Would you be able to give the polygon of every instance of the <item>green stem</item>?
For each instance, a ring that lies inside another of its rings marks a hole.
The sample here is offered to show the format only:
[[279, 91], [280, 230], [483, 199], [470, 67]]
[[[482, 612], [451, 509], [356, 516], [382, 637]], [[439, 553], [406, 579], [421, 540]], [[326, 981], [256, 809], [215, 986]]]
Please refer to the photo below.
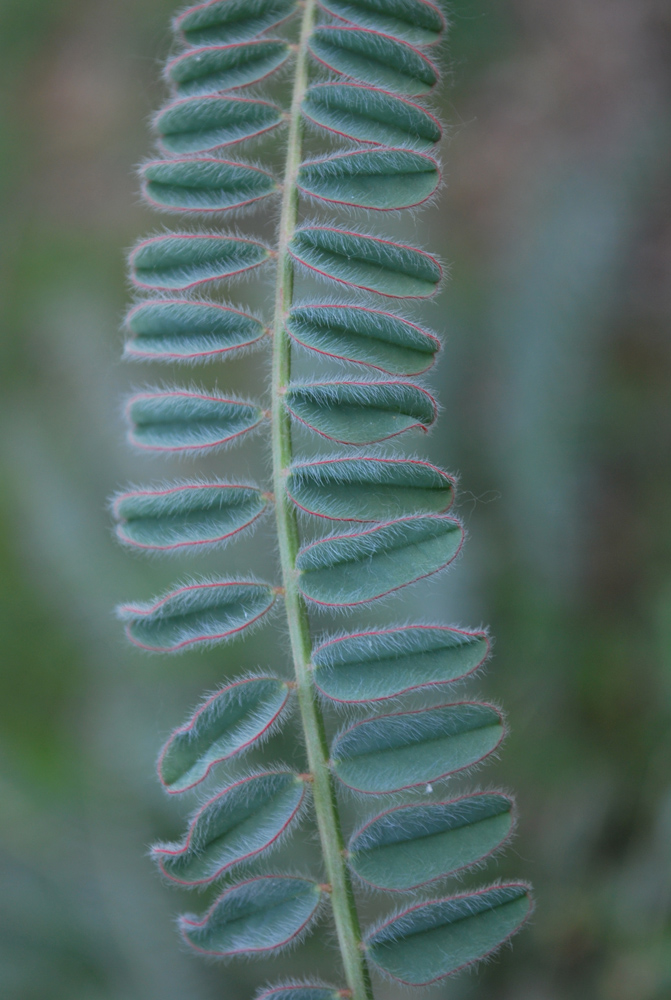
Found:
[[291, 345], [283, 320], [293, 298], [294, 267], [287, 247], [296, 227], [299, 199], [295, 178], [301, 160], [302, 132], [301, 103], [308, 83], [307, 42], [315, 21], [316, 0], [305, 0], [298, 47], [290, 118], [277, 258], [272, 387], [272, 449], [276, 514], [285, 604], [289, 628], [298, 698], [310, 771], [313, 779], [313, 798], [338, 939], [348, 987], [354, 1000], [372, 1000], [372, 990], [361, 940], [361, 932], [344, 855], [344, 844], [333, 782], [328, 763], [328, 748], [322, 715], [316, 697], [310, 669], [312, 646], [307, 608], [297, 586], [296, 558], [300, 544], [296, 511], [286, 493], [286, 471], [292, 460], [291, 422], [284, 404], [284, 395], [290, 379]]

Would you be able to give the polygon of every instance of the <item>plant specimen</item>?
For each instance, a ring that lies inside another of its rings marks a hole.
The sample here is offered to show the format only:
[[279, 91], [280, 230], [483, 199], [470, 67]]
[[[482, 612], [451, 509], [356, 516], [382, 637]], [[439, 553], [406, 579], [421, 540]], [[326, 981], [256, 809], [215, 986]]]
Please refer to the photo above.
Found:
[[[445, 29], [443, 14], [430, 0], [323, 0], [320, 11], [312, 0], [211, 0], [183, 11], [173, 23], [180, 50], [165, 69], [174, 96], [154, 119], [160, 155], [141, 166], [142, 192], [151, 205], [168, 212], [218, 218], [277, 197], [282, 201], [274, 246], [229, 228], [170, 232], [144, 239], [130, 254], [131, 281], [143, 295], [127, 315], [127, 358], [188, 363], [216, 361], [254, 346], [272, 349], [272, 378], [268, 403], [193, 387], [163, 386], [136, 393], [126, 404], [130, 440], [138, 449], [172, 454], [210, 452], [264, 429], [272, 439], [272, 487], [198, 479], [124, 491], [112, 503], [118, 537], [124, 544], [152, 552], [198, 550], [231, 544], [273, 507], [282, 580], [195, 578], [149, 603], [120, 608], [130, 641], [147, 650], [171, 652], [230, 639], [283, 606], [295, 672], [290, 680], [265, 672], [231, 681], [212, 693], [170, 738], [159, 755], [158, 775], [168, 794], [182, 795], [216, 774], [221, 788], [197, 807], [181, 843], [155, 845], [153, 855], [164, 876], [182, 885], [197, 886], [225, 878], [225, 889], [203, 915], [181, 917], [181, 934], [195, 951], [223, 957], [272, 953], [302, 938], [322, 911], [330, 908], [342, 959], [344, 984], [297, 983], [264, 990], [265, 1000], [326, 1000], [335, 996], [371, 998], [370, 966], [406, 984], [425, 985], [486, 957], [517, 931], [531, 912], [529, 887], [517, 881], [445, 896], [440, 880], [480, 863], [508, 841], [514, 824], [514, 801], [500, 790], [445, 797], [440, 782], [489, 758], [502, 741], [506, 727], [498, 707], [477, 701], [430, 698], [418, 705], [417, 693], [441, 692], [476, 671], [489, 655], [488, 634], [425, 621], [341, 631], [315, 639], [315, 613], [365, 607], [447, 567], [462, 549], [463, 526], [449, 511], [456, 491], [453, 477], [423, 459], [404, 456], [382, 444], [436, 422], [437, 403], [416, 377], [431, 367], [441, 342], [398, 307], [436, 295], [444, 274], [433, 254], [377, 234], [351, 219], [357, 209], [376, 217], [429, 203], [442, 182], [436, 154], [442, 127], [423, 102], [439, 79], [430, 51]], [[297, 700], [306, 772], [277, 765], [227, 778], [228, 763], [282, 724], [291, 700]], [[324, 872], [300, 875], [275, 872], [266, 854], [297, 827], [309, 809], [317, 822]], [[274, 268], [274, 315], [261, 318], [210, 297], [224, 280], [259, 268]], [[281, 178], [258, 165], [237, 160], [239, 145], [283, 127], [286, 158]], [[357, 883], [388, 893], [397, 906], [381, 923], [361, 933], [353, 888]], [[250, 86], [272, 77], [286, 63], [291, 71], [292, 95], [288, 112]], [[334, 452], [305, 458], [295, 454], [291, 429], [300, 425], [333, 444]], [[337, 801], [352, 789], [365, 815], [346, 845]], [[323, 298], [300, 300], [293, 291], [299, 273], [322, 277], [330, 289]], [[292, 380], [292, 356], [297, 350], [313, 359], [316, 376]], [[347, 709], [349, 721], [327, 742], [323, 713]], [[268, 33], [285, 21], [300, 25], [296, 44]], [[306, 129], [323, 140], [324, 153], [310, 159], [303, 149]], [[336, 221], [305, 219], [305, 206], [329, 206]], [[328, 358], [332, 374], [317, 374]]]

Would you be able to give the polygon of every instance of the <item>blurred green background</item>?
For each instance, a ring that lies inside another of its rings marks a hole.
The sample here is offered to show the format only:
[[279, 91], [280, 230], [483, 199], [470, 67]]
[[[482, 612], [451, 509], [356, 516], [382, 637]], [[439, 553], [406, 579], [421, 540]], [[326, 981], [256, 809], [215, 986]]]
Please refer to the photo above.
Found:
[[[670, 343], [671, 285], [671, 11], [667, 0], [454, 0], [441, 103], [449, 134], [444, 150], [449, 184], [439, 206], [424, 211], [428, 245], [452, 263], [448, 289], [421, 316], [447, 339], [443, 357], [431, 377], [445, 409], [431, 441], [410, 443], [462, 476], [461, 513], [471, 534], [464, 557], [450, 573], [369, 614], [336, 623], [421, 616], [475, 626], [488, 621], [497, 640], [494, 661], [475, 689], [505, 706], [513, 729], [500, 760], [474, 780], [517, 790], [521, 815], [519, 837], [486, 875], [532, 879], [539, 905], [531, 926], [494, 963], [423, 993], [432, 1000], [662, 1000], [671, 996], [671, 583]], [[211, 966], [183, 951], [172, 922], [180, 910], [204, 910], [209, 897], [163, 886], [146, 854], [153, 840], [179, 837], [188, 806], [163, 798], [152, 765], [162, 741], [205, 691], [242, 669], [286, 667], [286, 635], [279, 616], [249, 639], [217, 651], [162, 660], [126, 648], [111, 610], [119, 600], [148, 598], [191, 570], [188, 561], [148, 562], [116, 550], [104, 504], [118, 484], [189, 474], [191, 466], [134, 458], [124, 446], [118, 401], [130, 385], [155, 380], [162, 373], [121, 366], [119, 324], [127, 301], [122, 250], [161, 224], [140, 206], [133, 166], [150, 150], [146, 119], [163, 98], [157, 75], [168, 48], [172, 0], [0, 0], [0, 292], [1, 304], [0, 565], [0, 996], [17, 1000], [245, 1000], [270, 977], [338, 974], [333, 931], [326, 922], [309, 944], [274, 962]], [[254, 536], [193, 570], [266, 573], [273, 545], [270, 521]], [[246, 393], [265, 389], [266, 363], [257, 356], [203, 373], [202, 380]], [[267, 475], [268, 454], [260, 439], [197, 467], [223, 475]], [[317, 871], [315, 838], [305, 827], [271, 866]], [[267, 310], [271, 285], [259, 281], [231, 288], [230, 299]], [[271, 756], [296, 763], [302, 752], [290, 733], [270, 744]], [[377, 228], [416, 236], [417, 219], [376, 223]], [[240, 224], [262, 234], [272, 223], [266, 210]], [[377, 982], [378, 1000], [407, 995], [391, 984]], [[363, 913], [379, 913], [380, 899], [363, 898]], [[252, 155], [279, 157], [268, 142]]]

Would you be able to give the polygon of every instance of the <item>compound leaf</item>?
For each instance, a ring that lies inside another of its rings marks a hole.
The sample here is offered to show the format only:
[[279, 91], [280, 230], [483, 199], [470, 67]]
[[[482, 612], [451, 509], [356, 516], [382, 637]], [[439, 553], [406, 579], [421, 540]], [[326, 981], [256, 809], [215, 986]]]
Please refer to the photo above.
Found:
[[436, 336], [394, 314], [359, 306], [347, 306], [325, 303], [315, 303], [292, 308], [285, 321], [287, 330], [295, 342], [306, 348], [331, 357], [363, 364], [396, 375], [417, 375], [427, 370], [433, 363], [441, 344]]
[[297, 177], [298, 186], [302, 192], [321, 200], [347, 206], [386, 211], [418, 206], [432, 196], [442, 179], [437, 161], [428, 155], [405, 149], [360, 149], [301, 163]]
[[438, 69], [422, 52], [406, 43], [377, 31], [359, 28], [325, 25], [317, 28], [310, 37], [309, 48], [314, 58], [328, 69], [364, 83], [404, 94], [419, 95], [429, 92], [439, 80]]
[[178, 793], [191, 789], [206, 777], [214, 765], [242, 752], [270, 735], [286, 711], [289, 697], [289, 685], [275, 677], [256, 676], [234, 681], [207, 698], [184, 725], [174, 731], [160, 753], [157, 768], [160, 782], [168, 793]]
[[126, 417], [129, 424], [129, 441], [140, 449], [170, 452], [197, 451], [222, 447], [257, 426], [264, 417], [263, 409], [252, 403], [226, 398], [214, 393], [207, 394], [184, 389], [173, 389], [165, 391], [143, 392], [130, 398], [126, 407]]
[[489, 641], [485, 632], [471, 632], [439, 625], [418, 624], [389, 627], [340, 636], [327, 640], [313, 651], [314, 680], [318, 689], [331, 700], [344, 703], [365, 703], [396, 697], [418, 688], [453, 683], [469, 675], [483, 663], [489, 652]]
[[234, 885], [223, 892], [202, 920], [190, 915], [179, 917], [180, 929], [187, 943], [199, 953], [221, 956], [248, 955], [278, 951], [300, 937], [308, 928], [315, 918], [325, 891], [320, 885], [311, 880], [294, 876], [277, 876], [265, 875]]
[[430, 394], [412, 383], [394, 381], [362, 382], [333, 380], [324, 382], [291, 384], [286, 393], [285, 405], [294, 418], [328, 439], [340, 443], [360, 445], [374, 443], [385, 440], [412, 429], [426, 431], [436, 419], [436, 403]]
[[439, 121], [422, 106], [385, 90], [364, 85], [328, 82], [312, 85], [307, 91], [302, 104], [302, 111], [307, 120], [316, 125], [346, 138], [389, 146], [406, 145], [419, 149], [429, 149], [442, 139], [442, 131]]
[[131, 309], [126, 319], [126, 326], [131, 336], [125, 346], [124, 357], [140, 360], [183, 361], [187, 362], [209, 360], [230, 352], [249, 347], [262, 339], [267, 331], [264, 325], [256, 318], [239, 310], [208, 301], [157, 299], [143, 302]]
[[476, 892], [416, 904], [397, 914], [367, 935], [365, 944], [368, 957], [391, 977], [409, 985], [425, 985], [445, 977], [490, 955], [519, 930], [531, 914], [533, 907], [528, 886], [522, 882], [488, 887]]
[[221, 791], [202, 806], [192, 819], [184, 841], [178, 844], [157, 844], [152, 849], [152, 856], [165, 876], [183, 885], [196, 885], [208, 883], [240, 864], [249, 861], [270, 849], [288, 830], [299, 816], [306, 797], [306, 780], [290, 770], [256, 774], [242, 779]]
[[118, 616], [124, 622], [128, 639], [140, 648], [157, 652], [175, 652], [194, 644], [213, 644], [229, 638], [256, 622], [267, 613], [274, 604], [276, 593], [270, 585], [260, 582], [218, 580], [214, 581], [192, 581], [150, 603], [120, 606]]
[[338, 18], [398, 37], [416, 45], [429, 45], [437, 42], [446, 26], [445, 18], [437, 5], [427, 0], [320, 0], [320, 5], [324, 10]]
[[383, 239], [332, 227], [312, 226], [298, 229], [289, 243], [289, 252], [300, 263], [320, 276], [349, 286], [395, 298], [427, 298], [435, 294], [443, 276], [442, 268], [433, 256], [416, 248]]
[[288, 43], [282, 39], [262, 38], [246, 42], [190, 49], [170, 61], [166, 67], [165, 73], [168, 80], [175, 85], [179, 97], [211, 95], [219, 91], [227, 91], [258, 82], [272, 73], [286, 61], [290, 52]]
[[137, 548], [158, 551], [176, 551], [185, 547], [222, 545], [236, 534], [253, 524], [265, 510], [270, 499], [258, 487], [232, 485], [227, 483], [179, 482], [162, 488], [133, 490], [117, 495], [112, 506], [112, 513], [116, 523], [116, 535], [121, 542]]
[[246, 206], [277, 192], [279, 188], [272, 174], [257, 167], [218, 159], [202, 157], [198, 158], [178, 158], [147, 163], [141, 169], [143, 196], [153, 207], [170, 211], [207, 213], [228, 211]]
[[480, 862], [497, 850], [509, 838], [513, 827], [513, 801], [505, 794], [485, 792], [468, 795], [451, 801], [417, 805], [412, 804], [396, 806], [375, 817], [352, 837], [349, 847], [349, 863], [358, 876], [371, 885], [389, 891], [409, 891]]
[[216, 281], [242, 273], [261, 265], [271, 256], [271, 251], [266, 245], [257, 241], [234, 237], [197, 234], [170, 234], [151, 238], [140, 243], [131, 253], [129, 260], [132, 279], [136, 286], [145, 289], [187, 290], [206, 282]]
[[332, 748], [332, 763], [335, 774], [348, 787], [367, 794], [385, 794], [434, 782], [482, 761], [497, 748], [504, 736], [503, 718], [495, 707], [489, 704], [464, 702], [375, 717], [361, 721], [343, 732], [335, 739]]
[[266, 989], [256, 995], [255, 1000], [343, 1000], [343, 997], [348, 995], [346, 991], [339, 990], [335, 987], [321, 984], [284, 984]]
[[251, 38], [276, 25], [291, 15], [296, 7], [296, 0], [210, 0], [210, 2], [198, 4], [186, 10], [174, 19], [173, 29], [187, 44], [195, 46], [231, 42]]
[[173, 101], [157, 114], [153, 123], [162, 147], [167, 153], [176, 154], [203, 152], [230, 145], [259, 135], [277, 126], [284, 119], [281, 110], [275, 104], [262, 100], [212, 95]]
[[287, 480], [287, 492], [295, 504], [307, 513], [336, 520], [371, 521], [385, 520], [415, 513], [444, 513], [452, 504], [454, 497], [454, 480], [446, 473], [426, 461], [415, 459], [372, 457], [343, 458], [336, 457], [310, 462], [297, 462], [290, 468]]
[[327, 606], [348, 607], [369, 602], [434, 573], [448, 565], [459, 552], [463, 539], [463, 528], [456, 519], [442, 515], [420, 515], [393, 520], [364, 530], [341, 535], [332, 535], [304, 546], [298, 553], [296, 564], [299, 571], [298, 586], [304, 596], [315, 603]]

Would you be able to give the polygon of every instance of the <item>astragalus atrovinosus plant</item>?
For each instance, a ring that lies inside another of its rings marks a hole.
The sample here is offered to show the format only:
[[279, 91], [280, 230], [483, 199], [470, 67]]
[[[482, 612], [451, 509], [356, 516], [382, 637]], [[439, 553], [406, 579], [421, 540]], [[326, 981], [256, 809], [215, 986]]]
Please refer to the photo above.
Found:
[[[407, 985], [429, 984], [487, 957], [522, 926], [532, 909], [528, 885], [517, 881], [446, 895], [441, 887], [447, 877], [482, 863], [511, 838], [515, 803], [500, 790], [448, 796], [445, 781], [494, 755], [506, 732], [500, 709], [477, 700], [403, 701], [409, 693], [441, 691], [477, 671], [490, 653], [487, 633], [424, 621], [337, 632], [315, 639], [314, 611], [359, 609], [392, 594], [399, 605], [404, 587], [444, 569], [462, 549], [463, 526], [451, 512], [455, 479], [426, 460], [383, 450], [379, 443], [434, 425], [437, 403], [418, 377], [432, 366], [441, 341], [406, 315], [413, 301], [435, 297], [444, 275], [436, 256], [384, 236], [384, 214], [418, 208], [433, 199], [442, 181], [437, 151], [442, 127], [425, 102], [440, 77], [430, 52], [444, 32], [445, 17], [427, 0], [313, 0], [214, 0], [184, 10], [173, 22], [178, 49], [165, 68], [173, 96], [154, 118], [159, 154], [141, 167], [142, 194], [158, 210], [209, 219], [209, 229], [168, 232], [142, 240], [130, 254], [130, 276], [140, 296], [127, 316], [126, 357], [145, 361], [218, 362], [253, 346], [273, 351], [269, 399], [255, 401], [192, 386], [167, 385], [138, 392], [126, 404], [130, 442], [140, 450], [198, 456], [244, 440], [257, 427], [272, 441], [272, 482], [249, 485], [201, 478], [125, 490], [112, 503], [118, 538], [129, 547], [188, 553], [244, 542], [244, 532], [274, 507], [281, 580], [192, 578], [149, 603], [125, 605], [119, 611], [130, 640], [144, 649], [165, 653], [229, 640], [282, 608], [295, 671], [290, 679], [266, 671], [223, 683], [170, 737], [159, 756], [158, 777], [168, 793], [181, 796], [215, 775], [221, 789], [196, 807], [181, 843], [154, 845], [153, 856], [165, 877], [185, 887], [223, 880], [223, 891], [205, 914], [180, 918], [181, 935], [195, 951], [221, 957], [270, 955], [298, 941], [327, 910], [335, 927], [344, 972], [341, 986], [301, 981], [264, 989], [264, 1000], [326, 1000], [340, 996], [371, 998], [370, 966]], [[305, 772], [270, 763], [265, 770], [235, 771], [239, 756], [281, 726], [291, 700], [298, 703]], [[310, 814], [316, 819], [324, 870], [300, 875], [275, 872], [267, 855]], [[273, 269], [273, 315], [259, 317], [214, 297], [227, 280], [258, 268]], [[230, 229], [228, 216], [275, 199], [282, 203], [274, 245]], [[361, 932], [353, 887], [359, 885], [390, 893], [397, 907], [380, 924]], [[265, 133], [284, 145], [283, 176], [240, 159], [245, 143]], [[332, 454], [304, 459], [294, 453], [291, 428], [298, 423], [334, 444]], [[259, 85], [287, 63], [293, 92], [288, 111], [260, 94]], [[345, 840], [337, 801], [350, 790], [362, 812], [360, 827]], [[300, 272], [322, 277], [329, 287], [323, 298], [298, 300], [293, 287]], [[297, 348], [313, 359], [315, 377], [292, 381], [292, 356]], [[323, 713], [359, 709], [329, 743]], [[314, 158], [303, 153], [306, 126], [323, 139], [324, 153]], [[331, 207], [333, 222], [315, 224], [308, 215], [313, 204]], [[324, 357], [341, 361], [340, 375], [318, 375]], [[317, 539], [304, 540], [301, 528], [318, 526]], [[380, 233], [368, 231], [371, 216], [382, 220]], [[369, 220], [351, 221], [358, 208]]]

